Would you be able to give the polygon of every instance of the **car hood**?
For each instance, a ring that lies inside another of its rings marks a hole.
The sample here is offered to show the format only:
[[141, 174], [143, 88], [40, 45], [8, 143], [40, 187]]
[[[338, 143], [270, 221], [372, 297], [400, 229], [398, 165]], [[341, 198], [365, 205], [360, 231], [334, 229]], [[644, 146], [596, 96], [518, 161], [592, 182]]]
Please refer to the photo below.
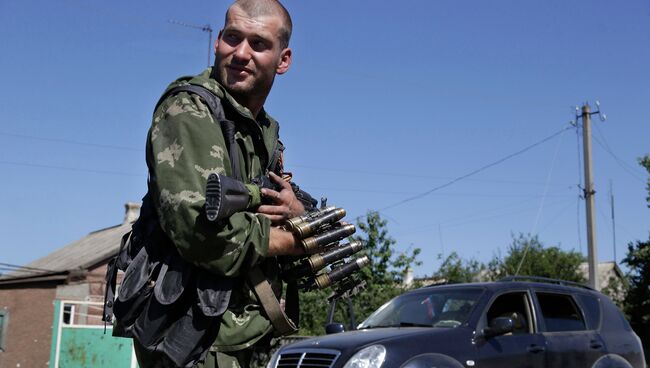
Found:
[[346, 350], [349, 348], [357, 348], [376, 343], [388, 343], [392, 340], [398, 340], [407, 339], [410, 341], [417, 341], [420, 337], [430, 339], [434, 336], [451, 332], [456, 329], [445, 328], [413, 327], [396, 327], [394, 328], [380, 328], [359, 330], [315, 337], [287, 345], [283, 350], [288, 349], [311, 349], [320, 348], [342, 350]]

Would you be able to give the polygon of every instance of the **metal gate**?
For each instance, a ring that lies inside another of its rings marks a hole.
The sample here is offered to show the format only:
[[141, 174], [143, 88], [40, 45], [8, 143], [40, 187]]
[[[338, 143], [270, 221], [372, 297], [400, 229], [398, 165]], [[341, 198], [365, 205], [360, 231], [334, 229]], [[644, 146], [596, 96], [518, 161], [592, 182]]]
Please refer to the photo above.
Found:
[[95, 302], [54, 300], [54, 312], [52, 342], [49, 368], [85, 368], [89, 367], [98, 368], [104, 367], [133, 368], [137, 367], [137, 363], [133, 349], [131, 339], [112, 337], [112, 326], [105, 326], [101, 320], [103, 303]]

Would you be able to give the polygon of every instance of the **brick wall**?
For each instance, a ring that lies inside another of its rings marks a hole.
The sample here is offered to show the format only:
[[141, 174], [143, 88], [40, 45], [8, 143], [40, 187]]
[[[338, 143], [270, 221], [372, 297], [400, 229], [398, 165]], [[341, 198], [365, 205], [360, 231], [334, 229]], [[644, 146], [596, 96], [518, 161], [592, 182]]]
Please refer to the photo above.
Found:
[[0, 367], [47, 367], [49, 362], [54, 309], [53, 304], [57, 285], [51, 283], [26, 286], [22, 284], [20, 288], [6, 288], [0, 289], [0, 309], [8, 311], [8, 319], [5, 334], [5, 350], [0, 353]]

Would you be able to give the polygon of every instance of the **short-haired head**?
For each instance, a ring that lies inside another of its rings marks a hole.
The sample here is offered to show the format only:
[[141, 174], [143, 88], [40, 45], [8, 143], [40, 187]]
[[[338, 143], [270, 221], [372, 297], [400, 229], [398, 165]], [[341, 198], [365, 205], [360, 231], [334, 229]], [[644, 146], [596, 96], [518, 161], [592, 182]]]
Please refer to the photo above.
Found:
[[[288, 47], [292, 31], [292, 23], [290, 15], [284, 6], [277, 0], [236, 0], [229, 8], [229, 9], [236, 6], [251, 17], [272, 16], [279, 16], [282, 22], [282, 25], [279, 32], [279, 39], [281, 48], [283, 49]], [[225, 23], [228, 24], [229, 14], [229, 10], [226, 14]]]

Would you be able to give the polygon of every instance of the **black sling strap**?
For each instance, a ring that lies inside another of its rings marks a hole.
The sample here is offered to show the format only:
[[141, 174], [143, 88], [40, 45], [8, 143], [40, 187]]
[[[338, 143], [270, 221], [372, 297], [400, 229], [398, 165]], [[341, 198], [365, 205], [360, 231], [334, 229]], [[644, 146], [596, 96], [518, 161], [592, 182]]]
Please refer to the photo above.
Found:
[[[249, 279], [266, 313], [279, 336], [291, 334], [297, 332], [297, 321], [299, 320], [298, 293], [297, 285], [289, 283], [287, 293], [287, 314], [283, 311], [268, 282], [259, 267], [255, 267], [249, 274]], [[204, 87], [189, 84], [171, 88], [163, 94], [156, 105], [156, 109], [168, 97], [182, 92], [186, 92], [198, 95], [205, 101], [214, 118], [219, 121], [228, 148], [233, 178], [242, 181], [239, 160], [239, 148], [235, 141], [235, 126], [234, 122], [227, 120], [220, 99]]]

